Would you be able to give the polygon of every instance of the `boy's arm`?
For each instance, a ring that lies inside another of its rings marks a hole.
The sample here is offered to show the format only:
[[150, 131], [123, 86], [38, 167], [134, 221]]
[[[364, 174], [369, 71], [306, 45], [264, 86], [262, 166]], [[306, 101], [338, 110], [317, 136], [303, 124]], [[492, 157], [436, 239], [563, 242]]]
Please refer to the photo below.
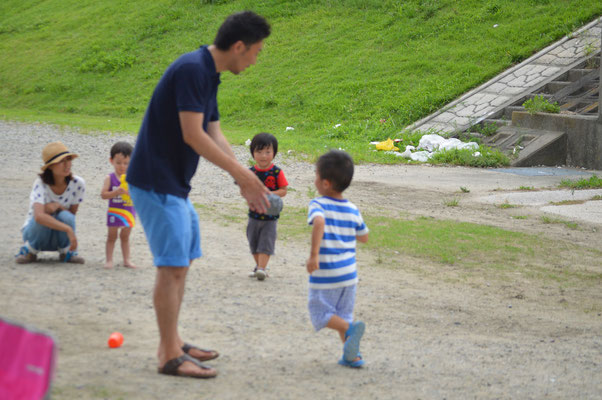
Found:
[[128, 193], [127, 192], [127, 191], [121, 187], [116, 188], [114, 191], [110, 191], [110, 175], [106, 175], [108, 176], [105, 178], [101, 192], [101, 198], [106, 200], [114, 198], [122, 194]]
[[319, 259], [320, 245], [323, 237], [325, 221], [323, 217], [318, 216], [313, 219], [313, 226], [311, 240], [311, 247], [310, 256], [306, 263], [307, 272], [311, 274], [315, 270], [319, 269]]
[[362, 243], [364, 243], [368, 242], [369, 236], [369, 234], [364, 234], [366, 235], [356, 236], [356, 240]]
[[277, 175], [276, 181], [279, 188], [278, 190], [272, 192], [281, 197], [281, 198], [286, 196], [289, 183], [288, 182], [282, 170], [280, 170]]
[[287, 193], [287, 185], [276, 190], [271, 192], [272, 193], [277, 195], [282, 198], [283, 197], [285, 197]]

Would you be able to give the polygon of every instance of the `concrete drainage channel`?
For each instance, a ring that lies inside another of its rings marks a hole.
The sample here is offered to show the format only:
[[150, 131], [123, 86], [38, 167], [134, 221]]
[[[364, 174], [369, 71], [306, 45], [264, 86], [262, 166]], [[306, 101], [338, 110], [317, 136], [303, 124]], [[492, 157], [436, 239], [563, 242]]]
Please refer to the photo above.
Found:
[[[540, 190], [500, 193], [477, 198], [474, 200], [482, 203], [499, 205], [504, 204], [520, 206], [536, 207], [542, 212], [556, 215], [567, 219], [602, 225], [602, 200], [591, 200], [595, 198], [602, 198], [602, 189], [579, 190], [562, 189], [558, 190]], [[548, 167], [535, 167], [533, 168], [503, 168], [493, 169], [489, 171], [515, 174], [522, 176], [562, 176], [573, 177], [582, 175], [589, 177], [592, 173], [573, 169]]]

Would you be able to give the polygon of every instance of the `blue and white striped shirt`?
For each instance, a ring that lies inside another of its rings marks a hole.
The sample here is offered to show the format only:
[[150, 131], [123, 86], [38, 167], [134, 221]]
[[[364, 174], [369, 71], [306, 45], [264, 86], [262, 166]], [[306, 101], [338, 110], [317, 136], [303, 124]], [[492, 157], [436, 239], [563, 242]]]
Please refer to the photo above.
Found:
[[324, 234], [320, 245], [319, 268], [310, 275], [309, 280], [310, 288], [317, 289], [328, 289], [349, 286], [358, 283], [355, 254], [356, 250], [356, 236], [363, 236], [369, 232], [357, 207], [349, 201], [324, 196], [312, 200], [309, 205], [308, 216], [308, 222], [311, 226], [316, 217], [323, 217], [325, 221]]

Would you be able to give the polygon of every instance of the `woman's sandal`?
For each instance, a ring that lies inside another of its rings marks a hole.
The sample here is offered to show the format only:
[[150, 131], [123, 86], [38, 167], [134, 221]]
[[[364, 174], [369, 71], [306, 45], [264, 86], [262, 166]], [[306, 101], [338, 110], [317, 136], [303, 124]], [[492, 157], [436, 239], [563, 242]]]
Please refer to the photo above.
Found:
[[[166, 362], [163, 367], [158, 368], [158, 373], [168, 375], [186, 377], [197, 378], [202, 379], [213, 378], [217, 375], [217, 371], [210, 367], [204, 365], [198, 361], [187, 354], [184, 354], [181, 356], [173, 359]], [[183, 373], [178, 370], [181, 365], [187, 361], [193, 363], [204, 371], [208, 371], [203, 374], [193, 374]]]
[[[213, 350], [203, 349], [196, 346], [185, 343], [182, 347], [182, 350], [191, 357], [197, 360], [202, 361], [207, 361], [212, 360], [218, 357], [219, 357], [219, 353], [217, 351]], [[190, 350], [194, 350], [193, 349], [201, 351], [205, 353], [208, 353], [208, 356], [200, 357], [195, 357], [191, 355], [190, 354]]]

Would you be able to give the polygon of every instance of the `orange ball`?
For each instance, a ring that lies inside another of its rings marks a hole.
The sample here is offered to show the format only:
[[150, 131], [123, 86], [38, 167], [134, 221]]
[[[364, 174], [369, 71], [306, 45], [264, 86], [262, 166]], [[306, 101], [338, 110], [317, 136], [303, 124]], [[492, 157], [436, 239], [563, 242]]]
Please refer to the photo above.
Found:
[[108, 346], [111, 348], [116, 348], [120, 347], [123, 343], [124, 339], [122, 334], [119, 332], [113, 332], [110, 336], [108, 340]]

